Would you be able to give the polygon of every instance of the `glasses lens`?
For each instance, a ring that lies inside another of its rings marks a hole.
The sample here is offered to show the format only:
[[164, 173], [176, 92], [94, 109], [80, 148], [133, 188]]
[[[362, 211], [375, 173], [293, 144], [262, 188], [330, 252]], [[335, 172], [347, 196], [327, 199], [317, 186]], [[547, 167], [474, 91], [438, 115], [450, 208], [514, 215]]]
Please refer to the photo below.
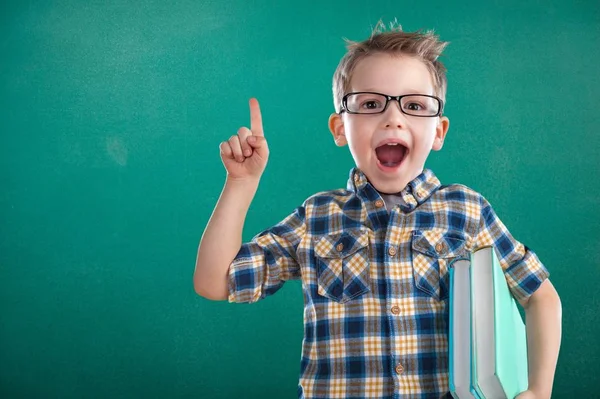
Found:
[[385, 107], [386, 101], [386, 97], [378, 94], [372, 93], [352, 93], [347, 98], [347, 105], [348, 111], [358, 113], [378, 113], [382, 112]]
[[422, 116], [432, 116], [437, 115], [439, 111], [440, 105], [439, 101], [435, 98], [430, 97], [421, 95], [412, 95], [401, 98], [401, 104], [403, 112], [409, 115]]

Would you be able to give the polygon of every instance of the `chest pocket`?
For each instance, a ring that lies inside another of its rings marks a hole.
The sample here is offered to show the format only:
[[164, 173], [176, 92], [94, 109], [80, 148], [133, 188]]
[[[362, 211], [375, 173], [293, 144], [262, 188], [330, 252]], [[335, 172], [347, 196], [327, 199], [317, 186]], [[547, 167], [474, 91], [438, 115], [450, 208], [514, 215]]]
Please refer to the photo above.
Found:
[[448, 297], [449, 289], [449, 285], [448, 266], [457, 258], [465, 257], [467, 254], [466, 244], [467, 240], [463, 233], [441, 230], [424, 230], [422, 231], [414, 231], [411, 244], [412, 248], [412, 262], [413, 274], [416, 287], [421, 291], [438, 300], [443, 300]]
[[323, 236], [315, 238], [315, 255], [318, 289], [318, 294], [340, 303], [344, 303], [356, 298], [370, 291], [369, 263], [370, 253], [368, 229], [357, 229], [347, 230], [341, 233]]

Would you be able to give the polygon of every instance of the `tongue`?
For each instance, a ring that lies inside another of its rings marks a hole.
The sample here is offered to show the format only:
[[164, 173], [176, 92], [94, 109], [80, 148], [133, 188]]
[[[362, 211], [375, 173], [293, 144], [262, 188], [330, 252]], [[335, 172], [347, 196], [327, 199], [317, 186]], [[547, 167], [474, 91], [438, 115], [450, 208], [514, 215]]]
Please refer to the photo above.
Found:
[[376, 151], [377, 156], [381, 163], [385, 165], [389, 165], [396, 164], [402, 161], [406, 151], [405, 147], [400, 145], [396, 145], [392, 146], [388, 145], [384, 145], [377, 148]]

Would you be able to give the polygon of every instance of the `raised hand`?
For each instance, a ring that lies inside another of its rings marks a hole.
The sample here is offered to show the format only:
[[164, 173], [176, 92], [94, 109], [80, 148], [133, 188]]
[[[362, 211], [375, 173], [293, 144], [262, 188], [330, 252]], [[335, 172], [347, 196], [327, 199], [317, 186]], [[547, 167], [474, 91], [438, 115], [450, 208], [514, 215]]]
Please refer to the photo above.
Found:
[[265, 168], [269, 154], [268, 146], [264, 135], [262, 123], [262, 118], [258, 101], [254, 97], [249, 100], [251, 123], [251, 128], [242, 127], [238, 130], [237, 134], [230, 137], [228, 141], [225, 141], [220, 144], [220, 152], [222, 161], [227, 171], [227, 178], [236, 180], [245, 179], [259, 179]]

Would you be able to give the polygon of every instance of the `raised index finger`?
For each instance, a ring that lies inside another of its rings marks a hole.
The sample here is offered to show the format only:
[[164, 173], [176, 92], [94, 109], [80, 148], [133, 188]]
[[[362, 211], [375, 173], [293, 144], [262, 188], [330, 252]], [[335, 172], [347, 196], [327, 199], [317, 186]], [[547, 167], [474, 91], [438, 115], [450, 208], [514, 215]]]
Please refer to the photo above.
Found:
[[259, 104], [257, 99], [251, 98], [249, 102], [250, 107], [251, 121], [251, 130], [253, 135], [260, 136], [264, 136], [261, 113]]

